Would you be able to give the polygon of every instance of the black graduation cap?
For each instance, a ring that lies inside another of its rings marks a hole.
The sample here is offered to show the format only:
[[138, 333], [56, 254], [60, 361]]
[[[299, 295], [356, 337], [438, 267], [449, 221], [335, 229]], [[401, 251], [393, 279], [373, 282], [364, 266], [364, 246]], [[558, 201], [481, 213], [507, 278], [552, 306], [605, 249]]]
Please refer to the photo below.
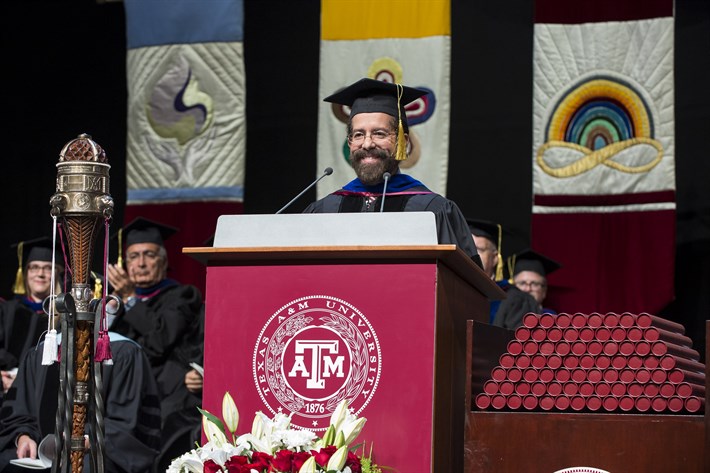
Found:
[[32, 261], [52, 262], [52, 255], [53, 247], [51, 238], [45, 236], [34, 239], [18, 242], [10, 246], [17, 250], [18, 266], [13, 292], [19, 295], [25, 295], [24, 281], [24, 277], [23, 273], [25, 265]]
[[164, 247], [164, 241], [177, 232], [177, 228], [173, 227], [154, 221], [139, 216], [127, 225], [123, 227], [122, 231], [125, 236], [125, 245], [128, 246], [139, 243], [153, 243]]
[[406, 160], [406, 148], [404, 133], [408, 133], [408, 125], [404, 108], [409, 103], [427, 94], [428, 91], [401, 85], [368, 78], [363, 78], [325, 98], [324, 101], [347, 106], [351, 108], [350, 117], [360, 113], [372, 113], [381, 112], [397, 118], [399, 122], [397, 140], [398, 146], [396, 160]]
[[523, 271], [532, 271], [544, 276], [546, 276], [560, 268], [561, 264], [531, 249], [526, 249], [516, 254], [511, 257], [513, 268], [512, 274], [513, 276]]
[[164, 247], [164, 241], [178, 231], [177, 228], [173, 227], [151, 220], [141, 217], [137, 217], [118, 231], [114, 236], [118, 238], [118, 259], [117, 264], [122, 265], [123, 246], [125, 240], [125, 247], [135, 244], [142, 243], [153, 243]]
[[499, 224], [485, 220], [466, 218], [470, 230], [473, 235], [485, 238], [489, 240], [498, 248], [499, 245], [502, 238], [502, 228]]
[[323, 101], [349, 106], [351, 110], [350, 117], [360, 113], [366, 113], [381, 112], [401, 119], [406, 131], [407, 124], [403, 106], [429, 93], [429, 91], [368, 78], [363, 78], [325, 98]]

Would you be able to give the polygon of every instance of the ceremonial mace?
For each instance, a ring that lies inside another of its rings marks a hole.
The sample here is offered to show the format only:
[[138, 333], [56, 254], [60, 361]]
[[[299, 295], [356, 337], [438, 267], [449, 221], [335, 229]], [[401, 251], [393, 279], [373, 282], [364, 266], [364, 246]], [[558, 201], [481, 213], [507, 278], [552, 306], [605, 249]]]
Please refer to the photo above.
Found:
[[56, 422], [56, 453], [52, 468], [52, 473], [65, 472], [81, 473], [86, 451], [84, 433], [88, 422], [91, 459], [91, 471], [103, 473], [104, 438], [101, 363], [95, 360], [95, 350], [98, 338], [97, 331], [105, 300], [95, 299], [91, 284], [91, 262], [97, 236], [112, 216], [114, 203], [109, 193], [109, 165], [104, 150], [85, 133], [63, 146], [57, 165], [56, 193], [50, 199], [51, 215], [55, 217], [66, 238], [69, 258], [68, 270], [71, 276], [71, 291], [58, 295], [56, 305], [62, 321], [60, 376]]

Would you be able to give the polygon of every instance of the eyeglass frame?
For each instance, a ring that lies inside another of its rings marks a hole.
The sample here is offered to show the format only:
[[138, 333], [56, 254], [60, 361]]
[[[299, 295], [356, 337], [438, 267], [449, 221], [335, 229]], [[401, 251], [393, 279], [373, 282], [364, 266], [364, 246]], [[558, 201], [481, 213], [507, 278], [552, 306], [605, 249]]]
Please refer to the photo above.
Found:
[[537, 290], [545, 287], [548, 285], [544, 282], [536, 281], [518, 281], [520, 282], [515, 282], [514, 284], [518, 289], [522, 289], [526, 287], [530, 287], [530, 289]]
[[[348, 134], [346, 138], [349, 145], [362, 145], [366, 140], [369, 135], [372, 142], [379, 143], [383, 143], [391, 136], [396, 135], [396, 132], [392, 131], [388, 131], [384, 129], [376, 129], [369, 132], [359, 131], [360, 130], [353, 131]], [[357, 134], [363, 134], [361, 140], [355, 140], [353, 136], [353, 135]]]
[[33, 263], [27, 265], [27, 273], [51, 273], [52, 269], [52, 265], [51, 264], [47, 265], [41, 265]]

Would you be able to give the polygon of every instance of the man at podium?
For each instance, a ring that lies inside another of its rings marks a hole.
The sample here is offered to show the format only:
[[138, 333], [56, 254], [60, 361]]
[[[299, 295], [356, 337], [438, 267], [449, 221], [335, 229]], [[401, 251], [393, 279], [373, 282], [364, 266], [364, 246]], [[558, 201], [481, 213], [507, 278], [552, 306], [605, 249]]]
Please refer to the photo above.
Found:
[[452, 201], [430, 190], [421, 182], [399, 171], [399, 162], [407, 158], [408, 124], [403, 106], [427, 94], [425, 90], [364, 78], [324, 99], [327, 102], [349, 106], [351, 110], [347, 128], [347, 140], [350, 151], [350, 162], [358, 177], [341, 189], [309, 205], [304, 212], [309, 213], [320, 213], [430, 211], [435, 214], [438, 240], [440, 244], [455, 244], [474, 260], [478, 265], [482, 266], [467, 223], [458, 206]]

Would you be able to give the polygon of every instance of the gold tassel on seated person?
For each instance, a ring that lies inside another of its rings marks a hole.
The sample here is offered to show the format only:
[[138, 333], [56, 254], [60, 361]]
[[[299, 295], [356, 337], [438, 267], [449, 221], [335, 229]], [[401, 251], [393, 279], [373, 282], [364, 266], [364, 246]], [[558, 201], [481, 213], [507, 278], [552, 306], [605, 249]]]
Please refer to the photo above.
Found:
[[502, 253], [502, 226], [499, 224], [497, 224], [498, 230], [498, 243], [497, 247], [498, 257], [496, 269], [495, 281], [502, 281], [504, 278], [504, 263]]
[[92, 271], [91, 273], [94, 278], [94, 289], [93, 298], [96, 299], [102, 299], [103, 295], [103, 286], [102, 281], [99, 275], [96, 273]]
[[13, 286], [13, 293], [19, 295], [25, 295], [25, 284], [23, 270], [23, 257], [22, 259], [24, 242], [20, 242], [18, 245], [18, 267], [16, 275], [15, 282]]
[[512, 256], [508, 258], [508, 263], [509, 277], [508, 282], [512, 285], [514, 281], [513, 276], [514, 278], [514, 272], [516, 257], [516, 255], [512, 255]]

